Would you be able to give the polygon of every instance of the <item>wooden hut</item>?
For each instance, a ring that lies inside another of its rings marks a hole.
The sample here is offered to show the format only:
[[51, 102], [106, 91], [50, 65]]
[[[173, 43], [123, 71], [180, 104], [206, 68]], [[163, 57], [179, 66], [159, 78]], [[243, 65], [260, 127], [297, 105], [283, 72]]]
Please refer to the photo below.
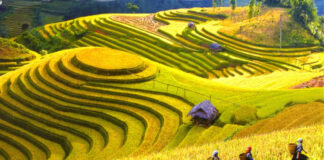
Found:
[[209, 100], [206, 100], [201, 103], [193, 107], [191, 111], [189, 112], [187, 116], [189, 116], [189, 114], [192, 118], [192, 122], [193, 120], [196, 125], [205, 125], [210, 126], [215, 120], [219, 115], [219, 113], [215, 107], [212, 104]]

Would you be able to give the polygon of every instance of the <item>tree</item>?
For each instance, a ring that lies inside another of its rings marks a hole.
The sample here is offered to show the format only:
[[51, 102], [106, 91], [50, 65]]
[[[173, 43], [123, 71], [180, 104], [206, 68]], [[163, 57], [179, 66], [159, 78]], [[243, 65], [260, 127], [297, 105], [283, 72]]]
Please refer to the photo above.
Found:
[[236, 9], [237, 5], [237, 0], [230, 0], [231, 7], [233, 11]]
[[306, 26], [310, 23], [313, 22], [317, 22], [317, 10], [315, 6], [314, 0], [293, 0], [291, 13], [295, 20], [300, 23]]
[[230, 4], [232, 9], [231, 18], [231, 20], [234, 16], [233, 17], [234, 14], [233, 13], [237, 6], [237, 0], [230, 0]]
[[248, 14], [249, 18], [252, 18], [254, 16], [255, 8], [256, 0], [250, 0], [249, 5], [249, 10]]
[[265, 0], [265, 4], [269, 5], [270, 6], [278, 6], [287, 7], [291, 7], [292, 5], [292, 1], [295, 1], [293, 0]]
[[213, 8], [215, 13], [216, 6], [217, 8], [216, 0], [212, 0]]
[[257, 6], [255, 11], [254, 16], [259, 16], [261, 12], [261, 8], [263, 1], [264, 0], [257, 0]]
[[131, 3], [127, 3], [126, 5], [127, 9], [131, 11], [133, 13], [135, 13], [138, 9], [139, 11], [139, 7], [138, 6]]

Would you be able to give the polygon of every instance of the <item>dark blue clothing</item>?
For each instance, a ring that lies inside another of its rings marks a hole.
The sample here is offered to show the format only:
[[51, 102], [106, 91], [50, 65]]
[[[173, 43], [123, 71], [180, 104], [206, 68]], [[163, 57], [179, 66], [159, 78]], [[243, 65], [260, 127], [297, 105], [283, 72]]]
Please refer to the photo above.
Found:
[[297, 160], [297, 154], [300, 153], [300, 156], [298, 160], [306, 160], [309, 158], [305, 155], [301, 154], [302, 150], [303, 152], [303, 148], [302, 144], [297, 144], [296, 149], [296, 151], [294, 155], [293, 156], [292, 160]]
[[253, 159], [252, 155], [249, 151], [246, 155], [247, 160], [253, 160]]
[[304, 147], [300, 144], [298, 144], [296, 148], [296, 153], [301, 152], [302, 152], [303, 148]]
[[297, 154], [296, 152], [293, 156], [292, 160], [308, 160], [309, 159], [306, 155], [302, 154], [301, 153], [299, 159], [297, 159]]

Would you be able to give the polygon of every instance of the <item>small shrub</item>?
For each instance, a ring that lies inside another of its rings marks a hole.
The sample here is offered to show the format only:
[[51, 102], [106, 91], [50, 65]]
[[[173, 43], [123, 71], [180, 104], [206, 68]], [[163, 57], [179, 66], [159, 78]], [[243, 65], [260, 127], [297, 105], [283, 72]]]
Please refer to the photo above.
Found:
[[41, 55], [45, 55], [49, 53], [48, 52], [47, 50], [41, 50], [40, 53]]
[[232, 123], [234, 119], [233, 115], [233, 111], [232, 109], [228, 109], [222, 113], [221, 114], [219, 118], [220, 119], [216, 121], [216, 124], [221, 124], [221, 126], [225, 124], [230, 124]]

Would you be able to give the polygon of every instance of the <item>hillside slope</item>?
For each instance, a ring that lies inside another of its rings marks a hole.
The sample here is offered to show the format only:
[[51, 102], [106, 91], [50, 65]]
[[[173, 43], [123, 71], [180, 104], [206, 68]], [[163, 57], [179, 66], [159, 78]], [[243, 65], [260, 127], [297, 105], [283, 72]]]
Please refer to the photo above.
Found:
[[0, 38], [0, 76], [8, 72], [16, 69], [22, 66], [31, 62], [31, 61], [39, 59], [40, 57], [37, 53], [32, 51], [28, 49], [24, 46], [22, 45], [9, 40], [9, 39]]
[[283, 111], [276, 115], [275, 117], [262, 120], [251, 126], [246, 128], [235, 134], [234, 138], [238, 138], [247, 137], [256, 134], [265, 134], [274, 131], [296, 128], [320, 123], [324, 123], [324, 103], [322, 102], [311, 102], [313, 103], [303, 104], [298, 104], [287, 108]]
[[324, 124], [319, 125], [304, 127], [288, 130], [283, 130], [266, 134], [254, 136], [222, 142], [220, 141], [210, 141], [203, 145], [195, 145], [190, 147], [167, 151], [144, 156], [125, 158], [122, 160], [165, 160], [188, 159], [202, 160], [206, 159], [211, 156], [214, 150], [219, 150], [219, 158], [226, 160], [230, 160], [239, 159], [239, 154], [244, 152], [247, 146], [252, 146], [252, 150], [253, 158], [258, 159], [267, 160], [265, 159], [278, 160], [290, 159], [291, 156], [288, 150], [288, 143], [294, 143], [300, 137], [304, 138], [303, 148], [307, 151], [310, 158], [315, 160], [319, 160], [324, 158], [323, 150], [324, 128]]
[[319, 76], [321, 76], [324, 74], [321, 72], [317, 72], [297, 71], [275, 71], [275, 72], [265, 75], [256, 76], [252, 77], [247, 77], [239, 76], [227, 78], [214, 79], [213, 81], [224, 84], [229, 85], [236, 86], [241, 88], [254, 89], [266, 89], [270, 90], [277, 89], [288, 89], [294, 86], [308, 81]]
[[[149, 62], [131, 54], [105, 48], [82, 48], [69, 51], [63, 51], [52, 57], [46, 58], [1, 77], [0, 98], [0, 114], [1, 136], [13, 138], [12, 143], [4, 138], [0, 140], [17, 149], [3, 148], [14, 160], [16, 152], [20, 159], [43, 159], [47, 158], [58, 159], [100, 159], [115, 158], [131, 154], [135, 155], [147, 152], [158, 151], [165, 147], [175, 134], [182, 123], [187, 123], [188, 119], [184, 115], [191, 109], [191, 104], [179, 97], [168, 94], [160, 94], [107, 87], [100, 87], [82, 86], [89, 82], [114, 83], [136, 83], [148, 81], [155, 77], [157, 72], [157, 67]], [[126, 61], [131, 63], [120, 63]]]
[[[17, 70], [0, 77], [0, 128], [1, 144], [8, 144], [3, 150], [13, 159], [113, 159], [128, 156], [137, 156], [154, 152], [206, 143], [210, 140], [205, 138], [212, 136], [215, 141], [227, 139], [237, 131], [243, 129], [241, 125], [234, 124], [232, 120], [237, 108], [243, 109], [247, 106], [255, 108], [254, 113], [256, 118], [264, 118], [281, 111], [288, 102], [310, 102], [322, 98], [323, 90], [316, 88], [296, 90], [251, 91], [239, 88], [235, 88], [207, 80], [139, 57], [135, 55], [107, 48], [88, 47], [61, 51], [53, 54], [41, 60], [33, 62]], [[197, 104], [209, 98], [222, 115], [215, 125], [207, 129], [202, 127], [192, 126], [187, 114], [195, 103]]]
[[[128, 16], [132, 18], [150, 16], [147, 14], [105, 14], [78, 18], [73, 20], [51, 24], [30, 31], [18, 36], [16, 40], [30, 48], [39, 51], [43, 49], [52, 52], [68, 48], [92, 46], [107, 47], [121, 50], [133, 53], [144, 57], [156, 62], [190, 73], [206, 78], [214, 78], [244, 76], [254, 76], [262, 74], [268, 74], [275, 71], [300, 70], [305, 63], [309, 63], [310, 58], [319, 48], [316, 43], [305, 44], [298, 48], [294, 45], [289, 45], [284, 48], [280, 48], [274, 44], [270, 43], [267, 47], [256, 43], [244, 42], [220, 32], [221, 28], [226, 28], [225, 22], [229, 20], [231, 10], [228, 8], [223, 8], [214, 13], [207, 12], [196, 8], [194, 9], [183, 9], [163, 11], [159, 12], [154, 15], [155, 20], [168, 24], [169, 25], [159, 25], [158, 34], [155, 27], [151, 33], [151, 29], [143, 30], [143, 27], [138, 27], [116, 19], [120, 15], [124, 20]], [[219, 43], [225, 51], [219, 52], [213, 52], [209, 46], [213, 43]], [[157, 24], [152, 20], [143, 18], [146, 22], [139, 25]], [[276, 9], [267, 9], [263, 16], [265, 17], [272, 12], [276, 13]], [[196, 29], [191, 29], [187, 27], [191, 21], [196, 23]], [[238, 13], [247, 12], [246, 7], [236, 9]], [[224, 23], [219, 22], [225, 18]], [[313, 67], [313, 64], [309, 64], [309, 67]], [[304, 60], [302, 64], [299, 61]]]

